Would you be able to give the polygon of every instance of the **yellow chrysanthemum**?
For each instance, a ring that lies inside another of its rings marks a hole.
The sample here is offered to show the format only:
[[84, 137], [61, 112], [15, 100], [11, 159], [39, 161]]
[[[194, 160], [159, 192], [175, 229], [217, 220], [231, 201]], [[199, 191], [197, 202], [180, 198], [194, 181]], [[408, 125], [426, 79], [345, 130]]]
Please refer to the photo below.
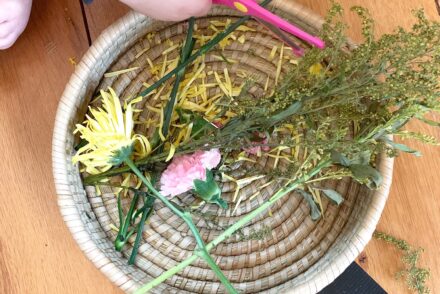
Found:
[[127, 104], [125, 113], [124, 113], [119, 99], [113, 89], [109, 88], [109, 92], [101, 91], [102, 103], [102, 108], [89, 108], [91, 114], [86, 116], [85, 123], [76, 125], [76, 129], [74, 133], [79, 133], [81, 138], [86, 141], [86, 145], [79, 149], [77, 153], [73, 158], [73, 163], [81, 162], [85, 167], [85, 171], [91, 174], [95, 174], [106, 171], [114, 165], [120, 164], [124, 159], [132, 154], [134, 146], [140, 156], [147, 156], [151, 151], [151, 146], [146, 137], [138, 134], [133, 134], [133, 104], [139, 102], [141, 98], [134, 99]]

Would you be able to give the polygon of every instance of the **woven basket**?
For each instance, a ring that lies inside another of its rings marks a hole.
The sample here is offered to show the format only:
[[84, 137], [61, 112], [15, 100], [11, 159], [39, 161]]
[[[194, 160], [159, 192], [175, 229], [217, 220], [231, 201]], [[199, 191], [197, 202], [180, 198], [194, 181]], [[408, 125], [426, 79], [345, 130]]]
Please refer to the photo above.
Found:
[[[53, 168], [60, 209], [66, 223], [80, 247], [97, 267], [114, 283], [126, 292], [132, 292], [140, 286], [189, 256], [195, 244], [186, 225], [160, 203], [143, 234], [143, 241], [134, 267], [126, 264], [133, 240], [122, 253], [116, 252], [113, 243], [117, 233], [110, 229], [111, 224], [118, 226], [118, 217], [115, 197], [110, 188], [102, 188], [102, 195], [98, 196], [94, 187], [84, 188], [78, 168], [71, 163], [74, 143], [73, 129], [75, 124], [83, 120], [87, 105], [97, 89], [112, 86], [122, 99], [136, 95], [141, 90], [142, 82], [150, 80], [146, 56], [155, 62], [161, 62], [163, 47], [157, 40], [180, 40], [184, 38], [186, 30], [183, 23], [173, 24], [153, 21], [136, 13], [129, 13], [109, 28], [101, 35], [79, 63], [64, 92], [57, 113], [53, 141]], [[243, 293], [263, 292], [316, 293], [330, 283], [347, 268], [369, 241], [379, 219], [388, 195], [392, 177], [393, 160], [384, 157], [378, 161], [378, 167], [385, 180], [379, 190], [373, 192], [347, 179], [336, 182], [327, 183], [342, 194], [346, 200], [339, 207], [326, 203], [325, 217], [314, 223], [309, 216], [309, 208], [303, 199], [294, 194], [283, 198], [271, 208], [271, 213], [260, 216], [243, 229], [244, 234], [265, 226], [271, 228], [270, 236], [262, 240], [246, 240], [231, 238], [211, 251], [214, 258], [236, 289]], [[276, 65], [266, 58], [277, 40], [257, 23], [250, 21], [249, 26], [257, 28], [255, 32], [250, 32], [244, 45], [233, 44], [225, 49], [224, 54], [241, 62], [229, 68], [234, 79], [240, 66], [253, 73], [257, 81], [256, 92], [261, 90], [258, 84], [265, 81], [268, 74], [273, 78]], [[154, 289], [154, 293], [222, 293], [224, 289], [207, 265], [200, 260]], [[218, 225], [227, 226], [254, 208], [274, 192], [270, 185], [252, 198], [264, 182], [259, 181], [242, 188], [244, 200], [235, 213], [221, 211], [210, 205], [206, 210], [217, 215]], [[276, 13], [312, 33], [316, 33], [322, 23], [320, 18], [291, 1], [283, 1], [276, 6]], [[235, 12], [225, 8], [215, 7], [208, 17], [198, 20], [198, 26], [200, 30], [209, 25], [209, 19], [237, 18]], [[195, 215], [195, 221], [201, 232], [202, 237], [208, 242], [220, 233]], [[103, 73], [138, 66], [139, 70], [111, 78], [103, 78]], [[209, 52], [205, 62], [215, 70], [226, 66], [222, 61], [210, 58]], [[231, 183], [223, 183], [224, 198], [231, 200], [232, 188]], [[157, 32], [155, 39], [151, 41], [143, 37], [153, 31]]]

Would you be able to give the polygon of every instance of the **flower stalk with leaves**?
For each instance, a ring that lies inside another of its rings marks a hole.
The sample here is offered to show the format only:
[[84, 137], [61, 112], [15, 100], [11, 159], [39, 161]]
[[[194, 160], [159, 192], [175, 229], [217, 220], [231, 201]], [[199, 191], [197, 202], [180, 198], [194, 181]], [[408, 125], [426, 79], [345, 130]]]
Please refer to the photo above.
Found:
[[[195, 238], [198, 248], [196, 251], [198, 256], [204, 259], [227, 289], [229, 293], [237, 293], [211, 257], [189, 213], [180, 209], [159, 192], [138, 168], [131, 158], [135, 142], [139, 135], [133, 135], [133, 125], [131, 104], [128, 105], [127, 112], [123, 113], [119, 99], [111, 88], [110, 95], [103, 91], [101, 93], [104, 104], [104, 109], [91, 109], [92, 117], [88, 117], [85, 126], [81, 125], [77, 125], [77, 130], [88, 143], [78, 151], [74, 161], [80, 161], [86, 166], [86, 170], [93, 171], [100, 168], [107, 169], [114, 165], [125, 163], [143, 183], [147, 188], [150, 195], [160, 200], [174, 213], [185, 221]], [[138, 195], [135, 193], [132, 203], [125, 222], [121, 224], [120, 232], [115, 242], [116, 249], [120, 250], [135, 230], [127, 231], [137, 200]], [[148, 211], [144, 210], [142, 213], [141, 224], [145, 223]], [[139, 239], [141, 234], [141, 228], [138, 232]], [[119, 208], [120, 219], [122, 219], [121, 211]]]

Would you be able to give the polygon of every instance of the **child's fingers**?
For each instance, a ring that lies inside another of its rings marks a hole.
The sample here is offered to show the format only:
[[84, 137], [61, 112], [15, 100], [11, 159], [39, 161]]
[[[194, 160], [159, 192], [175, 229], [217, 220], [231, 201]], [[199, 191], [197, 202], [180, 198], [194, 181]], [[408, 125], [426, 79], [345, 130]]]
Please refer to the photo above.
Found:
[[209, 11], [212, 5], [212, 0], [186, 0], [189, 10], [189, 16], [202, 16], [206, 15]]
[[212, 4], [212, 0], [119, 0], [128, 5], [135, 10], [153, 18], [168, 21], [180, 21], [188, 18], [192, 16], [201, 16], [206, 14], [209, 10]]

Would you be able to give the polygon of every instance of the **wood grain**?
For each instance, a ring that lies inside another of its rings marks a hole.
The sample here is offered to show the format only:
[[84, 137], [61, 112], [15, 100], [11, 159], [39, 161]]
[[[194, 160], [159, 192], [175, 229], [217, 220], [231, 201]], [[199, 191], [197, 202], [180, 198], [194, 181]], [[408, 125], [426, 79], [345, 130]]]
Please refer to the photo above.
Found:
[[51, 140], [55, 113], [59, 98], [73, 70], [72, 65], [68, 61], [70, 57], [80, 58], [87, 49], [87, 42], [80, 9], [78, 1], [62, 0], [35, 0], [29, 27], [15, 46], [6, 51], [0, 51], [0, 128], [1, 132], [0, 149], [1, 178], [0, 202], [0, 293], [120, 293], [86, 257], [75, 242], [60, 216], [52, 178], [51, 163]]
[[[87, 48], [87, 41], [78, 1], [34, 0], [34, 7], [29, 27], [17, 44], [8, 51], [0, 51], [0, 129], [2, 133], [0, 158], [2, 174], [0, 196], [0, 293], [120, 293], [82, 253], [66, 228], [58, 211], [51, 173], [51, 137], [56, 107], [63, 89], [73, 69], [67, 60], [71, 57], [80, 58]], [[422, 263], [430, 268], [433, 276], [429, 284], [433, 293], [440, 293], [440, 246], [438, 238], [440, 234], [440, 205], [436, 198], [440, 193], [440, 148], [413, 143], [413, 147], [423, 152], [423, 158], [404, 155], [396, 161], [394, 181], [390, 197], [379, 225], [380, 229], [426, 249]], [[434, 0], [392, 0], [384, 1], [338, 0], [347, 9], [353, 5], [362, 5], [369, 8], [377, 22], [376, 31], [377, 36], [390, 32], [398, 25], [408, 27], [414, 22], [410, 12], [414, 8], [423, 7], [431, 19], [438, 19]], [[381, 242], [372, 240], [365, 250], [366, 261], [361, 265], [390, 293], [409, 293], [403, 283], [395, 280], [394, 275], [399, 266], [397, 251]], [[114, 0], [96, 0], [85, 8], [92, 40], [96, 38], [103, 29], [129, 10]], [[330, 0], [296, 0], [323, 16], [330, 5]], [[355, 40], [360, 40], [359, 23], [355, 15], [347, 11], [344, 17], [352, 26], [348, 34]], [[440, 131], [413, 122], [410, 128], [440, 137]]]
[[84, 6], [89, 27], [90, 34], [92, 41], [96, 39], [104, 29], [110, 25], [116, 20], [124, 15], [129, 11], [130, 11], [129, 7], [124, 5], [118, 1], [96, 0], [91, 3]]

